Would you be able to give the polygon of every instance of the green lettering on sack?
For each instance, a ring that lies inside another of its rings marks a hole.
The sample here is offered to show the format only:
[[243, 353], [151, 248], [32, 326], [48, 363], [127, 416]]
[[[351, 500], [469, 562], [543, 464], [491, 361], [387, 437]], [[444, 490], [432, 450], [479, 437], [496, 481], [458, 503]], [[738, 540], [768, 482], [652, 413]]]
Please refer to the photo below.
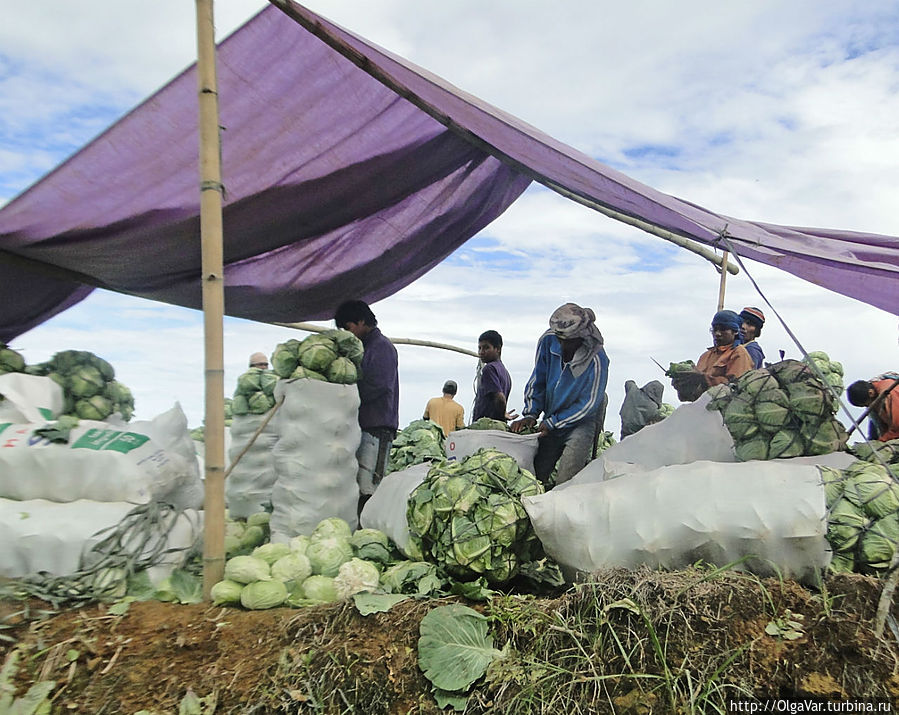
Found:
[[50, 408], [39, 407], [38, 410], [39, 412], [45, 419], [50, 420], [54, 419], [54, 413]]
[[76, 449], [80, 448], [98, 450], [105, 449], [107, 444], [109, 443], [122, 433], [116, 430], [92, 428], [86, 432], [72, 445], [72, 449]]
[[0, 423], [0, 433], [1, 433], [13, 423]]
[[148, 436], [136, 433], [125, 432], [127, 433], [121, 433], [113, 440], [104, 446], [103, 449], [126, 453], [143, 445], [150, 439]]

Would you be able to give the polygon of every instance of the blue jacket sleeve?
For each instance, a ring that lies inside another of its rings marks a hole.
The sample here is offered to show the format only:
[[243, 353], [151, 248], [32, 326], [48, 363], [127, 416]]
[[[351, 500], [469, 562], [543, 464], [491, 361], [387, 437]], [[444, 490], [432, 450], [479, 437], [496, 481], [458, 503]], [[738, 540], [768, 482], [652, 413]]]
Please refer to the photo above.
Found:
[[536, 352], [534, 369], [525, 387], [523, 412], [521, 416], [537, 418], [544, 411], [546, 387], [546, 379], [548, 370], [549, 350], [548, 335], [544, 335], [538, 342]]

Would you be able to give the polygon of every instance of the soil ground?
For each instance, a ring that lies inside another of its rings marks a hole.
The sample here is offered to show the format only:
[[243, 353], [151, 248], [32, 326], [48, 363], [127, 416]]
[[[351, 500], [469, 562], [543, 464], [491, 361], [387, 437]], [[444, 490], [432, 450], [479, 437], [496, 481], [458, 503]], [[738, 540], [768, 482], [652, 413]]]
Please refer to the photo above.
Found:
[[[899, 713], [899, 633], [877, 637], [872, 626], [883, 582], [861, 575], [828, 576], [821, 589], [810, 590], [795, 583], [728, 574], [712, 579], [700, 571], [666, 573], [611, 571], [595, 575], [595, 581], [545, 598], [503, 595], [489, 604], [467, 604], [489, 615], [496, 647], [509, 646], [509, 656], [474, 687], [466, 709], [470, 713], [585, 712], [631, 713], [706, 712], [695, 698], [700, 684], [758, 697], [846, 699], [877, 696]], [[20, 654], [15, 686], [20, 697], [34, 681], [53, 680], [53, 713], [179, 713], [188, 691], [204, 699], [196, 713], [441, 713], [417, 661], [418, 624], [429, 609], [458, 599], [404, 601], [385, 613], [361, 616], [351, 602], [310, 608], [260, 611], [148, 601], [131, 603], [124, 615], [111, 615], [107, 604], [60, 611], [38, 601], [0, 603], [0, 660], [15, 649]], [[614, 631], [616, 645], [603, 652], [604, 635]], [[584, 653], [579, 662], [572, 659], [575, 651]], [[895, 600], [891, 615], [899, 615]]]

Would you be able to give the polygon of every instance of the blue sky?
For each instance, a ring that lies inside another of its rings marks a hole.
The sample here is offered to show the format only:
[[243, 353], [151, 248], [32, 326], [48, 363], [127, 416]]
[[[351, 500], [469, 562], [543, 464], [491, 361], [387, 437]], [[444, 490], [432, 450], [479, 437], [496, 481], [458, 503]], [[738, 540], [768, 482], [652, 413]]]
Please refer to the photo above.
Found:
[[[320, 0], [307, 6], [647, 184], [720, 212], [753, 220], [899, 234], [894, 195], [899, 179], [899, 10], [894, 2], [747, 2], [617, 3], [574, 0], [564, 3], [403, 0]], [[473, 348], [479, 333], [493, 327], [505, 336], [504, 360], [513, 375], [512, 405], [519, 407], [537, 339], [554, 307], [569, 300], [595, 308], [611, 360], [609, 428], [616, 429], [624, 381], [659, 378], [650, 356], [663, 363], [697, 357], [708, 344], [707, 326], [718, 296], [718, 273], [706, 261], [535, 186], [496, 221], [431, 273], [374, 308], [387, 335], [442, 341]], [[193, 61], [195, 50], [193, 2], [157, 0], [145, 16], [131, 3], [43, 1], [8, 8], [0, 32], [0, 202], [12, 198]], [[199, 313], [97, 291], [88, 300], [14, 341], [30, 363], [67, 348], [91, 350], [110, 360], [136, 395], [138, 417], [149, 418], [180, 401], [193, 426], [202, 419], [202, 322]], [[808, 350], [826, 350], [855, 380], [897, 367], [897, 317], [751, 262], [749, 269]], [[458, 381], [462, 405], [470, 408], [473, 359], [428, 348], [401, 347], [401, 424], [414, 420], [448, 377]], [[228, 319], [225, 338], [226, 390], [231, 390], [250, 352], [271, 350], [296, 333], [282, 328]], [[760, 306], [770, 318], [760, 341], [770, 357], [782, 349], [795, 358], [798, 352], [746, 278], [728, 277], [726, 307]], [[264, 6], [256, 0], [218, 0], [216, 12], [219, 39]]]

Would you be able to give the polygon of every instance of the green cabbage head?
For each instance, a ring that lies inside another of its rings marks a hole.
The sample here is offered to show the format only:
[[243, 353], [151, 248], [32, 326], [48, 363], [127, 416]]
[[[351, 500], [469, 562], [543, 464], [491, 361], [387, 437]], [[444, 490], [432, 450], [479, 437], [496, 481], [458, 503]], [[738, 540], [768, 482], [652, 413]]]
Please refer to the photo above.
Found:
[[253, 610], [262, 610], [276, 607], [284, 603], [288, 596], [288, 592], [284, 583], [277, 580], [271, 581], [258, 581], [248, 584], [241, 590], [240, 601], [245, 608]]

